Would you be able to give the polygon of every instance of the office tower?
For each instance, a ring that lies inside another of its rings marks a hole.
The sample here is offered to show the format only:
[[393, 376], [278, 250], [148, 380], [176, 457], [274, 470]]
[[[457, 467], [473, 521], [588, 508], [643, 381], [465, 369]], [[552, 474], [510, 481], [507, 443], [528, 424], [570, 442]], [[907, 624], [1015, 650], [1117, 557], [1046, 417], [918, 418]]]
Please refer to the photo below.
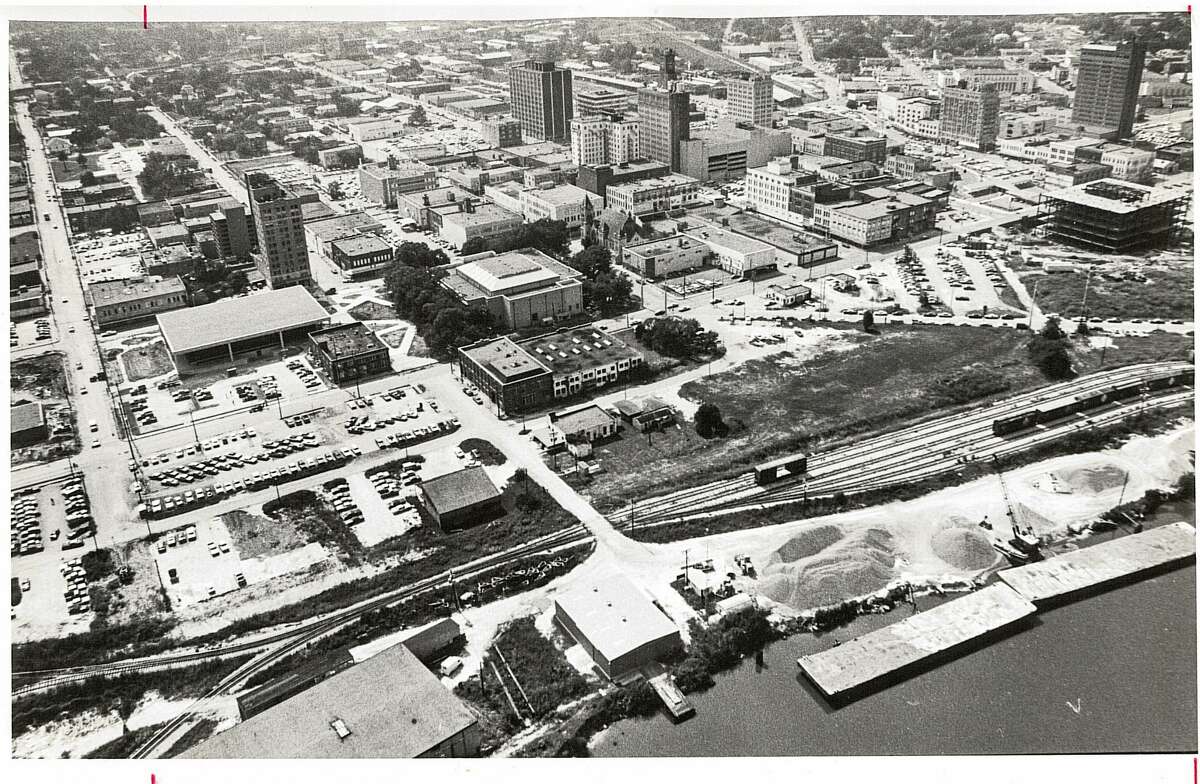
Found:
[[679, 172], [680, 168], [679, 144], [689, 138], [689, 94], [685, 92], [670, 92], [653, 88], [643, 88], [638, 91], [638, 113], [640, 120], [640, 137], [641, 155], [668, 164], [671, 171]]
[[245, 206], [231, 198], [221, 201], [210, 215], [210, 228], [217, 246], [218, 254], [221, 258], [230, 258], [247, 259], [250, 255], [250, 238]]
[[739, 78], [730, 79], [726, 84], [729, 114], [734, 122], [750, 123], [756, 126], [772, 127], [774, 106], [772, 81], [769, 77], [761, 75], [746, 75]]
[[1119, 137], [1129, 137], [1132, 132], [1145, 57], [1145, 45], [1139, 41], [1130, 41], [1115, 45], [1088, 45], [1081, 48], [1079, 61], [1077, 83], [1072, 114], [1072, 122], [1088, 130], [1099, 129], [1116, 130]]
[[259, 245], [259, 253], [255, 263], [272, 289], [294, 284], [305, 284], [312, 281], [303, 222], [301, 197], [292, 190], [285, 188], [272, 177], [262, 172], [251, 172], [244, 175]]
[[987, 151], [993, 149], [999, 126], [999, 95], [994, 84], [984, 84], [974, 90], [961, 87], [950, 87], [943, 89], [942, 96], [940, 135], [942, 141], [951, 142], [972, 150]]
[[568, 138], [570, 120], [573, 114], [572, 74], [570, 70], [559, 68], [552, 62], [538, 62], [530, 59], [511, 67], [509, 71], [510, 95], [513, 116], [519, 121], [525, 134], [550, 141], [565, 142]]

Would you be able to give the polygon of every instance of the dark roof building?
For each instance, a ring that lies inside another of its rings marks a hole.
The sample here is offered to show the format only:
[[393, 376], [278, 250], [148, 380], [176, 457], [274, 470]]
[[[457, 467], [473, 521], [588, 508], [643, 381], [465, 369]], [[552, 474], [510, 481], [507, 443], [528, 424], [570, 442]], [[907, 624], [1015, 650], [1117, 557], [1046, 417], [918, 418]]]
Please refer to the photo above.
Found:
[[503, 514], [502, 495], [482, 468], [474, 467], [460, 470], [423, 483], [421, 499], [426, 509], [434, 518], [443, 531], [466, 528], [488, 522]]
[[366, 325], [357, 321], [333, 326], [312, 332], [309, 336], [311, 342], [310, 352], [327, 376], [338, 385], [392, 371], [388, 347]]
[[34, 402], [15, 405], [10, 407], [10, 425], [11, 447], [27, 446], [45, 439], [48, 435], [44, 410], [41, 404]]

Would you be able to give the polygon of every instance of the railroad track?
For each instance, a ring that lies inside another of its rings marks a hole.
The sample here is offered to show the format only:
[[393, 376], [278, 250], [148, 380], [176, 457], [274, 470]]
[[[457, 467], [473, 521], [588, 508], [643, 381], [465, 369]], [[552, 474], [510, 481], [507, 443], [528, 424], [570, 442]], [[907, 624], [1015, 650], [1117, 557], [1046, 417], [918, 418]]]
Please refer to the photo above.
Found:
[[13, 691], [14, 698], [92, 677], [108, 677], [132, 671], [163, 669], [216, 658], [226, 658], [286, 643], [298, 637], [311, 637], [331, 625], [335, 628], [358, 619], [365, 613], [400, 602], [449, 583], [452, 574], [456, 583], [548, 550], [587, 542], [592, 536], [583, 525], [579, 524], [542, 537], [525, 544], [434, 575], [354, 606], [250, 642], [232, 644], [212, 649], [67, 668], [13, 672], [13, 677], [34, 677], [38, 680]]
[[[861, 467], [866, 463], [877, 469], [883, 462], [912, 461], [914, 451], [944, 450], [946, 446], [962, 450], [970, 445], [964, 442], [980, 427], [986, 427], [990, 433], [991, 423], [996, 417], [1066, 393], [1080, 394], [1101, 389], [1119, 382], [1169, 374], [1190, 367], [1185, 363], [1164, 363], [1133, 366], [1107, 371], [1070, 382], [1059, 383], [1021, 394], [1007, 400], [857, 442], [848, 446], [810, 457], [808, 467], [810, 490], [820, 486], [818, 482], [827, 476]], [[631, 519], [638, 524], [689, 511], [718, 508], [732, 501], [773, 494], [776, 488], [789, 484], [763, 486], [756, 484], [752, 471], [735, 477], [667, 494], [614, 511], [607, 517], [615, 527], [627, 529]]]
[[[944, 458], [939, 460], [910, 461], [899, 467], [875, 473], [870, 477], [842, 482], [809, 482], [807, 486], [795, 483], [775, 488], [760, 499], [756, 497], [731, 500], [693, 514], [665, 515], [656, 519], [637, 522], [637, 527], [654, 527], [740, 511], [762, 510], [808, 498], [828, 497], [840, 492], [862, 492], [929, 478], [956, 470], [956, 463], [947, 463]], [[1108, 410], [1092, 410], [1089, 415], [1075, 414], [1046, 428], [1043, 432], [1014, 441], [991, 436], [981, 439], [975, 450], [990, 458], [994, 455], [1000, 457], [1018, 453], [1057, 440], [1082, 429], [1092, 429], [1115, 423], [1134, 413], [1147, 408], [1170, 408], [1185, 405], [1194, 398], [1192, 389], [1170, 393], [1146, 400], [1120, 404]], [[622, 530], [630, 530], [627, 524]]]

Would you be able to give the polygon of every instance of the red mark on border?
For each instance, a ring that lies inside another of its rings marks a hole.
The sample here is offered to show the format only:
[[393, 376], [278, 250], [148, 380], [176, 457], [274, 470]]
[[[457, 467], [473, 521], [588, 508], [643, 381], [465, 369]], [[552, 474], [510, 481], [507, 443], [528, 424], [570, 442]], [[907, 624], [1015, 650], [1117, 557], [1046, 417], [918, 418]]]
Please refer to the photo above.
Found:
[[[143, 9], [143, 25], [144, 29], [148, 29], [148, 6], [144, 4]], [[154, 784], [153, 779], [152, 780], [152, 784]], [[1190, 5], [1189, 7], [1189, 13], [1190, 11]]]

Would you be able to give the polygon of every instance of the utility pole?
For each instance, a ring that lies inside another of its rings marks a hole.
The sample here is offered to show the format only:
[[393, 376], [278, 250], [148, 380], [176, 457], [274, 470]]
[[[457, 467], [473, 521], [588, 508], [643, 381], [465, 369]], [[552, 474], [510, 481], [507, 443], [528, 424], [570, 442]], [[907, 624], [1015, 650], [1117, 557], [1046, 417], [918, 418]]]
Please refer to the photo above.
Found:
[[1028, 327], [1032, 330], [1032, 321], [1036, 304], [1036, 300], [1038, 289], [1040, 285], [1040, 277], [1035, 283], [1034, 291], [1032, 295], [1028, 321]]

